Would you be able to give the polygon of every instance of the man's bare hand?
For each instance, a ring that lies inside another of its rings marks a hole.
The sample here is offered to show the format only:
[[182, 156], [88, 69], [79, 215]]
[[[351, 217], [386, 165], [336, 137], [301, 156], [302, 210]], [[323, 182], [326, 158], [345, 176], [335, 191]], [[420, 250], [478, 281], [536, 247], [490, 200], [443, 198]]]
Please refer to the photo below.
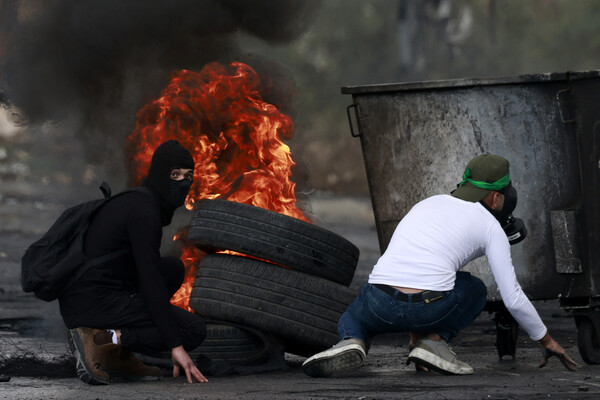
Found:
[[192, 383], [194, 378], [199, 382], [209, 382], [204, 376], [197, 368], [183, 347], [184, 346], [180, 346], [172, 349], [173, 374], [173, 378], [179, 377], [180, 373], [180, 369], [183, 368], [187, 377], [188, 382]]
[[539, 365], [539, 369], [543, 367], [547, 364], [549, 358], [555, 355], [568, 370], [575, 371], [578, 365], [566, 352], [547, 332], [546, 335], [539, 341], [542, 347], [541, 351], [542, 353], [542, 359]]

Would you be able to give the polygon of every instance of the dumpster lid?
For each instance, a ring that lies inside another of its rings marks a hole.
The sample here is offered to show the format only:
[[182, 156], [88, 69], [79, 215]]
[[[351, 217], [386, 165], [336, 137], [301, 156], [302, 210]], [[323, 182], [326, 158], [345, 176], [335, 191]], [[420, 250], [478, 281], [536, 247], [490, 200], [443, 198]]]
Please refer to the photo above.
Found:
[[587, 71], [531, 74], [505, 77], [487, 78], [474, 78], [412, 82], [383, 84], [379, 84], [352, 86], [345, 86], [341, 88], [341, 94], [362, 94], [401, 91], [408, 91], [432, 89], [457, 88], [479, 86], [512, 84], [533, 83], [557, 81], [568, 81], [591, 78], [596, 78], [600, 76], [600, 70], [589, 70]]

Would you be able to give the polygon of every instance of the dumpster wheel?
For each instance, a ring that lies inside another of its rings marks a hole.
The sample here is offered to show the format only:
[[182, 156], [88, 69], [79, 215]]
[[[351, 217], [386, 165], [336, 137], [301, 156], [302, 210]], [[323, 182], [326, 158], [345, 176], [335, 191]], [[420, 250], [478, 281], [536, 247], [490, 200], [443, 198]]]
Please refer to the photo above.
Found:
[[598, 334], [591, 320], [587, 318], [583, 318], [578, 325], [577, 342], [580, 354], [583, 360], [588, 364], [600, 364], [600, 344]]
[[502, 359], [504, 355], [508, 355], [514, 359], [515, 357], [517, 342], [519, 326], [516, 321], [508, 311], [504, 310], [502, 311], [496, 312], [494, 319], [496, 323], [496, 346], [499, 358]]

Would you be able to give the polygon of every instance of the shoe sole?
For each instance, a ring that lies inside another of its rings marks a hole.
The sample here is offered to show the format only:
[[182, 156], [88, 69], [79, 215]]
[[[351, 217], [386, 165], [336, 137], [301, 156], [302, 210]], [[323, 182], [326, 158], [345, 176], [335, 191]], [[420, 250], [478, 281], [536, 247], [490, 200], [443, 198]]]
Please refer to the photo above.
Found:
[[93, 385], [106, 385], [110, 382], [106, 379], [93, 373], [85, 361], [85, 355], [83, 343], [76, 329], [71, 329], [68, 334], [69, 340], [69, 347], [76, 360], [76, 368], [79, 379], [88, 384]]
[[473, 374], [473, 369], [464, 369], [455, 365], [428, 351], [416, 347], [409, 355], [408, 362], [413, 362], [417, 365], [425, 366], [431, 369], [446, 375], [468, 375]]
[[364, 365], [364, 355], [359, 349], [350, 349], [334, 355], [308, 360], [302, 365], [303, 372], [312, 377], [328, 377], [338, 373], [352, 370]]

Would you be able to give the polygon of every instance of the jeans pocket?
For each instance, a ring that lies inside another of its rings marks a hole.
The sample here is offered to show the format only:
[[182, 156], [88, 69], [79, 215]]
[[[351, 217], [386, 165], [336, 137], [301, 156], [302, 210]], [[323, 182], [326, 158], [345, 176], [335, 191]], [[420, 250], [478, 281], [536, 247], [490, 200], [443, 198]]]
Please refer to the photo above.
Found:
[[423, 303], [417, 306], [413, 304], [414, 311], [413, 314], [413, 323], [416, 328], [423, 328], [434, 327], [444, 320], [454, 312], [458, 306], [458, 304], [450, 298], [447, 298], [434, 303], [427, 304]]
[[375, 290], [379, 290], [371, 287], [367, 292], [367, 304], [369, 313], [379, 321], [387, 325], [392, 325], [395, 323], [393, 321], [399, 317], [398, 313], [395, 309], [395, 304], [393, 304], [392, 300], [380, 299], [381, 296], [385, 296], [389, 298], [389, 296], [384, 293], [378, 294], [380, 293], [374, 293]]

